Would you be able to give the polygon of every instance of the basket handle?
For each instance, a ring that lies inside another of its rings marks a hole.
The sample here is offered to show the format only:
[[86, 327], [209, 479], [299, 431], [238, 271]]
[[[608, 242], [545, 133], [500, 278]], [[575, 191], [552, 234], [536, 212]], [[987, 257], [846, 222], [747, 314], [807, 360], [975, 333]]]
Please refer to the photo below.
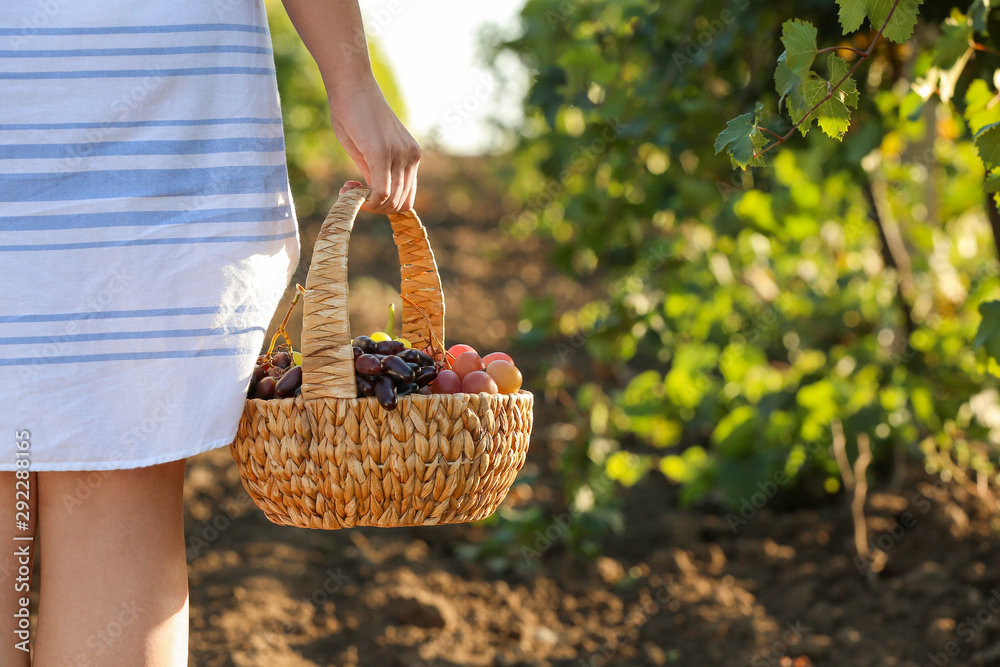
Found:
[[[369, 187], [361, 186], [342, 194], [332, 207], [318, 234], [306, 282], [302, 333], [303, 379], [302, 392], [304, 398], [353, 398], [357, 396], [348, 306], [348, 279], [347, 262], [349, 238], [357, 215], [371, 191]], [[444, 301], [438, 269], [423, 226], [413, 210], [389, 215], [401, 267], [401, 293], [404, 297], [402, 309], [402, 335], [418, 350], [432, 343], [427, 337], [427, 320], [407, 299], [427, 314], [433, 335], [444, 344]]]

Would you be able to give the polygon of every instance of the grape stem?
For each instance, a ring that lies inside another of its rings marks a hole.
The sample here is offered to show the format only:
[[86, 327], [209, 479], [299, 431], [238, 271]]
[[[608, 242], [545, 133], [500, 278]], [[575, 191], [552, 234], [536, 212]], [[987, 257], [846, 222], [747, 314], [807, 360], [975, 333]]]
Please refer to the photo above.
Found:
[[271, 340], [266, 356], [268, 362], [270, 363], [273, 350], [279, 338], [283, 338], [287, 344], [289, 349], [289, 355], [291, 358], [291, 365], [294, 366], [294, 355], [292, 355], [293, 346], [285, 330], [287, 324], [294, 308], [301, 296], [305, 295], [305, 289], [297, 282], [295, 294], [285, 315], [282, 321], [277, 328], [277, 330]]
[[754, 158], [760, 157], [772, 149], [788, 140], [797, 129], [817, 111], [820, 106], [827, 102], [847, 79], [857, 70], [860, 65], [870, 58], [876, 46], [899, 4], [900, 0], [895, 0], [885, 20], [866, 50], [860, 51], [851, 47], [829, 47], [816, 51], [820, 53], [841, 48], [857, 52], [861, 56], [844, 77], [839, 80], [835, 85], [829, 87], [829, 92], [806, 113], [786, 134], [779, 136], [774, 131], [765, 130], [771, 134], [779, 137], [777, 140], [767, 146], [762, 150], [754, 154]]

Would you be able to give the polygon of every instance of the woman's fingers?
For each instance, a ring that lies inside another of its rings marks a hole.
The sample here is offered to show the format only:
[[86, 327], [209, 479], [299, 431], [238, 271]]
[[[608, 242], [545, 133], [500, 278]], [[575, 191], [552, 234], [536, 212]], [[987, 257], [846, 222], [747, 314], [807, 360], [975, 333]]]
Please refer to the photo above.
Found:
[[339, 192], [340, 195], [343, 195], [352, 190], [362, 185], [361, 181], [351, 180], [347, 180], [341, 188]]

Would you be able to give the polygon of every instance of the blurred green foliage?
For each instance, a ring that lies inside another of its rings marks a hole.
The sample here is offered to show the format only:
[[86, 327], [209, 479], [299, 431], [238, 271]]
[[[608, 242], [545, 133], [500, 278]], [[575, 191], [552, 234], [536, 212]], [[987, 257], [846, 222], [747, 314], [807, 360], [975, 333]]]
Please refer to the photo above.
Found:
[[[281, 103], [290, 181], [298, 216], [304, 218], [328, 205], [342, 183], [334, 181], [337, 175], [350, 174], [358, 180], [363, 180], [360, 172], [340, 146], [332, 129], [328, 101], [318, 67], [299, 37], [279, 0], [266, 0]], [[373, 38], [369, 37], [368, 46], [374, 75], [387, 101], [401, 120], [406, 121], [406, 111], [400, 90], [387, 61]]]
[[[506, 222], [513, 234], [542, 234], [557, 242], [554, 259], [566, 274], [607, 285], [607, 297], [572, 309], [541, 298], [525, 305], [526, 339], [551, 348], [550, 391], [572, 397], [574, 407], [564, 464], [569, 497], [597, 506], [614, 502], [615, 492], [600, 483], [608, 477], [629, 486], [654, 470], [681, 485], [683, 500], [713, 499], [735, 507], [781, 470], [792, 485], [813, 484], [835, 493], [840, 479], [829, 448], [832, 421], [842, 422], [851, 451], [859, 433], [868, 433], [883, 466], [894, 447], [925, 455], [929, 467], [997, 482], [1000, 397], [972, 346], [982, 301], [998, 296], [996, 241], [984, 208], [983, 169], [965, 107], [996, 105], [995, 55], [972, 53], [948, 100], [934, 97], [944, 64], [938, 54], [943, 20], [964, 21], [967, 4], [935, 3], [923, 8], [915, 36], [905, 45], [883, 44], [857, 74], [861, 100], [842, 144], [817, 133], [793, 138], [769, 155], [769, 166], [737, 172], [712, 144], [729, 119], [753, 110], [756, 101], [778, 110], [774, 77], [783, 21], [797, 16], [819, 27], [820, 46], [841, 43], [834, 0], [792, 1], [529, 0], [522, 14], [524, 34], [497, 48], [519, 55], [534, 74], [513, 159], [517, 172], [511, 189], [526, 205]], [[786, 133], [792, 123], [772, 113], [767, 126]], [[851, 45], [864, 49], [875, 33], [866, 28]], [[986, 8], [974, 18], [1000, 35]], [[608, 367], [618, 382], [590, 379]], [[997, 45], [987, 34], [976, 36], [995, 52]]]

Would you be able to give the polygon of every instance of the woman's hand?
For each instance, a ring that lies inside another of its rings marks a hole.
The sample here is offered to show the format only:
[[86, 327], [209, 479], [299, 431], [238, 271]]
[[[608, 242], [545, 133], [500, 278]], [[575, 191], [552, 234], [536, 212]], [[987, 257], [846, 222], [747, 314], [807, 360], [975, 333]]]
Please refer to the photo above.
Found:
[[355, 86], [338, 89], [329, 97], [333, 127], [340, 143], [361, 171], [373, 191], [362, 209], [372, 212], [384, 214], [406, 211], [412, 209], [417, 187], [417, 173], [420, 157], [420, 147], [392, 111], [374, 80], [370, 79]]
[[420, 152], [420, 148], [389, 107], [373, 77], [358, 0], [283, 0], [287, 11], [300, 36], [319, 66], [329, 98], [333, 127], [341, 144], [357, 165], [372, 189], [372, 193], [363, 210], [385, 214], [410, 210], [414, 201]]

